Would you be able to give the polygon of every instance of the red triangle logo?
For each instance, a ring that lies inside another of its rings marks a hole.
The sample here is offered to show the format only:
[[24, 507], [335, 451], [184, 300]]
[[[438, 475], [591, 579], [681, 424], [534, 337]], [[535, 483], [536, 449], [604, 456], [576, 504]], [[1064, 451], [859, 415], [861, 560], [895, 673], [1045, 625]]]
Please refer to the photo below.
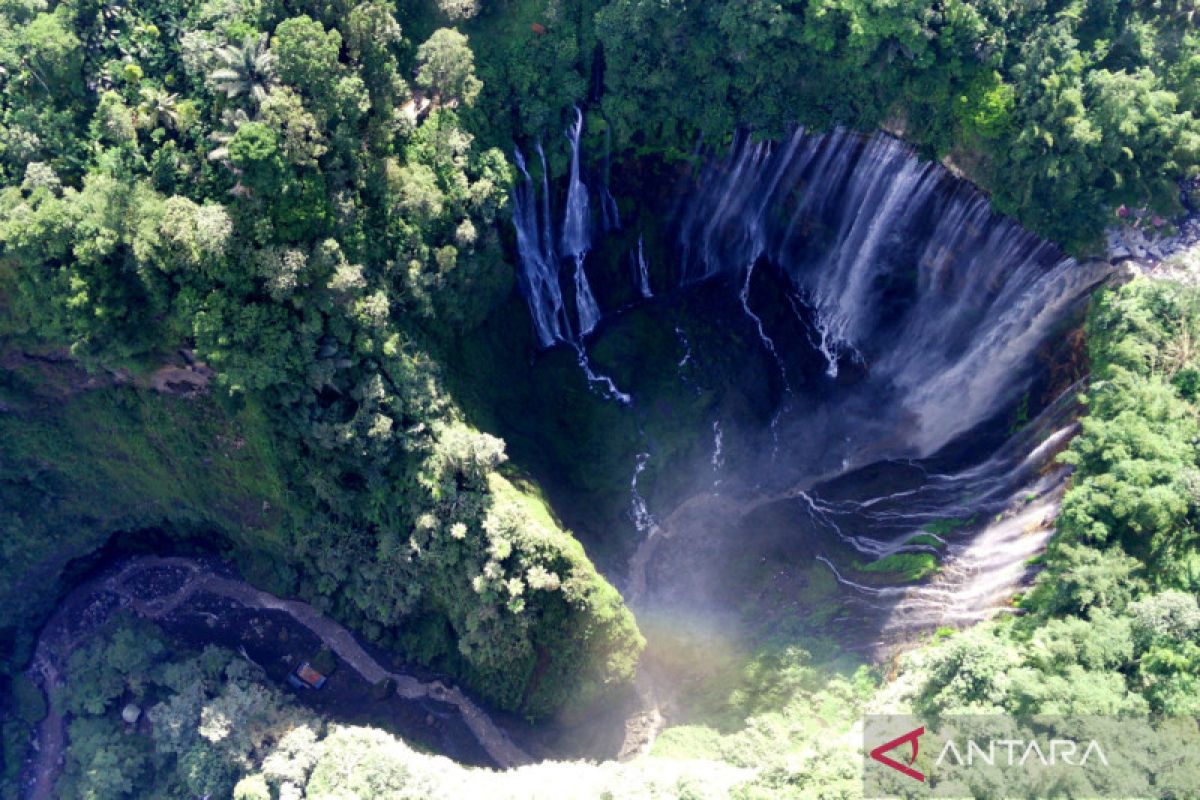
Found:
[[[881, 745], [870, 751], [871, 758], [892, 768], [911, 778], [921, 782], [925, 781], [925, 775], [911, 766], [916, 760], [919, 749], [918, 738], [926, 732], [922, 726]], [[906, 742], [911, 745], [911, 756], [907, 765], [884, 754]]]

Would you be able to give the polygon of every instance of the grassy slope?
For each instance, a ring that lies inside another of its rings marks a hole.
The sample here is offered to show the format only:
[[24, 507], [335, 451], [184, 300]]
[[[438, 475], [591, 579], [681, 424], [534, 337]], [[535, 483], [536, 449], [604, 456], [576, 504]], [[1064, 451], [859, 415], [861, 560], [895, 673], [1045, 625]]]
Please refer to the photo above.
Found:
[[[156, 529], [210, 537], [214, 546], [232, 545], [266, 554], [282, 552], [286, 492], [264, 416], [253, 404], [226, 410], [207, 399], [186, 400], [118, 386], [49, 398], [37, 391], [41, 377], [0, 371], [1, 392], [10, 410], [0, 415], [0, 491], [4, 499], [6, 535], [0, 565], [0, 601], [23, 612], [5, 615], [8, 622], [30, 624], [54, 601], [56, 582], [69, 562], [102, 546], [113, 533]], [[26, 590], [32, 581], [42, 590], [32, 595]]]

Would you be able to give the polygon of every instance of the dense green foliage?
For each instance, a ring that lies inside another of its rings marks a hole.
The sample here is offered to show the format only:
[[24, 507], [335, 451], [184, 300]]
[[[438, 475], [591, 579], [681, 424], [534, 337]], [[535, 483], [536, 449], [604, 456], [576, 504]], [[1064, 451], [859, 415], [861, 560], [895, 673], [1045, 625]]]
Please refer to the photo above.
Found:
[[791, 124], [894, 129], [936, 156], [947, 156], [993, 194], [997, 207], [1063, 244], [1079, 249], [1093, 244], [1120, 204], [1166, 212], [1177, 207], [1176, 181], [1200, 165], [1200, 39], [1190, 5], [1149, 1], [1039, 0], [1032, 2], [833, 0], [719, 0], [697, 3], [668, 0], [597, 0], [572, 8], [531, 3], [527, 14], [548, 27], [545, 36], [511, 24], [502, 41], [483, 45], [503, 51], [488, 61], [500, 65], [484, 96], [491, 119], [511, 119], [515, 134], [551, 136], [560, 126], [560, 110], [602, 81], [593, 72], [592, 48], [603, 46], [602, 93], [592, 128], [609, 127], [614, 149], [686, 156], [699, 140], [720, 148], [738, 125], [751, 125], [760, 136], [777, 136]]
[[[30, 508], [30, 474], [45, 488], [32, 528], [11, 541], [22, 563], [63, 562], [115, 530], [200, 522], [222, 531], [243, 558], [265, 555], [275, 587], [307, 597], [375, 639], [455, 674], [498, 704], [536, 718], [586, 704], [631, 674], [641, 640], [619, 597], [541, 506], [513, 489], [495, 470], [505, 459], [503, 442], [467, 427], [441, 383], [438, 345], [479, 323], [511, 289], [495, 223], [506, 202], [511, 170], [499, 150], [480, 148], [457, 116], [481, 91], [467, 37], [445, 28], [414, 47], [388, 4], [136, 3], [110, 8], [73, 0], [51, 6], [35, 0], [0, 6], [0, 285], [9, 348], [66, 357], [100, 375], [145, 376], [185, 345], [214, 372], [215, 435], [236, 436], [227, 426], [251, 413], [261, 478], [237, 476], [228, 488], [203, 479], [163, 483], [156, 472], [205, 473], [213, 453], [188, 439], [135, 460], [148, 478], [140, 488], [115, 469], [82, 477], [78, 473], [115, 459], [99, 445], [83, 457], [72, 443], [48, 444], [83, 403], [68, 386], [65, 412], [48, 412], [44, 401], [6, 419], [16, 433], [2, 444], [15, 508]], [[258, 538], [237, 530], [259, 503], [265, 512]], [[210, 402], [162, 400], [153, 407], [208, 409]], [[91, 535], [60, 534], [46, 520], [91, 528]], [[116, 509], [150, 501], [157, 513], [136, 516]], [[223, 513], [225, 490], [244, 495], [234, 513]], [[106, 433], [119, 444], [138, 435], [118, 424]], [[143, 417], [144, 434], [156, 441], [160, 422]], [[96, 506], [88, 521], [63, 507]]]
[[62, 795], [97, 800], [118, 800], [125, 797], [230, 796], [241, 775], [261, 768], [280, 789], [291, 781], [301, 784], [315, 757], [312, 752], [323, 723], [267, 683], [259, 669], [230, 651], [211, 646], [198, 653], [173, 655], [154, 625], [118, 618], [101, 634], [70, 655], [60, 709], [71, 714], [69, 733], [71, 744], [59, 790]]
[[[422, 753], [384, 730], [332, 724], [300, 707], [268, 682], [259, 669], [230, 651], [216, 647], [180, 652], [151, 624], [118, 616], [70, 656], [61, 704], [70, 714], [71, 746], [59, 788], [65, 796], [104, 800], [140, 797], [213, 796], [242, 800], [358, 798], [362, 800], [459, 800], [470, 797], [554, 800], [558, 798], [654, 797], [704, 800], [781, 797], [787, 792], [819, 791], [829, 797], [851, 795], [860, 783], [855, 764], [834, 746], [811, 747], [832, 729], [845, 730], [875, 686], [865, 669], [842, 675], [812, 663], [810, 654], [793, 647], [770, 647], [745, 662], [718, 653], [708, 659], [708, 693], [719, 700], [705, 714], [725, 731], [693, 724], [674, 728], [659, 742], [654, 760], [629, 765], [546, 762], [504, 772], [465, 768], [445, 758]], [[788, 773], [787, 765], [798, 752], [805, 753], [807, 769], [802, 779]], [[141, 715], [132, 724], [121, 717], [133, 705]], [[762, 773], [749, 782], [750, 769]]]
[[[31, 363], [12, 370], [0, 370], [0, 401], [7, 410], [0, 414], [0, 533], [0, 593], [6, 612], [0, 623], [0, 686], [10, 677], [21, 686], [20, 670], [30, 658], [37, 628], [59, 599], [58, 582], [77, 572], [71, 561], [102, 547], [112, 531], [145, 531], [135, 539], [162, 547], [174, 538], [190, 537], [236, 548], [248, 575], [271, 582], [288, 550], [280, 515], [286, 508], [286, 489], [271, 441], [270, 426], [259, 406], [247, 404], [234, 414], [200, 401], [184, 401], [129, 387], [79, 391], [92, 378], [63, 363]], [[28, 740], [28, 729], [11, 729], [5, 712], [6, 770], [10, 770]]]
[[1200, 460], [1195, 379], [1200, 360], [1192, 345], [1200, 331], [1200, 293], [1175, 284], [1139, 279], [1120, 289], [1103, 291], [1094, 302], [1087, 327], [1093, 372], [1082, 429], [1063, 458], [1076, 467], [1072, 484], [1064, 499], [1055, 534], [1034, 587], [1020, 604], [1027, 614], [1012, 623], [987, 625], [950, 639], [931, 653], [917, 708], [936, 714], [964, 709], [1056, 714], [1096, 715], [1151, 712], [1193, 716], [1200, 712], [1200, 499], [1197, 466]]

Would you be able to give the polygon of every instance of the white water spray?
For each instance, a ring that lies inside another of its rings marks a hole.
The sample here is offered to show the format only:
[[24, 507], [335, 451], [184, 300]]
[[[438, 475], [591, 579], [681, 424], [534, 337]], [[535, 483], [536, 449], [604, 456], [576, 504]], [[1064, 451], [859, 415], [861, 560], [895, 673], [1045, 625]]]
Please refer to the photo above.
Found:
[[[515, 187], [513, 221], [516, 233], [519, 261], [518, 282], [528, 301], [536, 335], [541, 346], [548, 347], [567, 338], [564, 302], [558, 278], [558, 261], [552, 237], [546, 234], [550, 226], [548, 204], [544, 204], [540, 221], [537, 209], [536, 193], [522, 153], [518, 148], [514, 153], [515, 162], [524, 180]], [[546, 163], [543, 157], [543, 179]]]
[[602, 395], [608, 398], [615, 400], [622, 405], [628, 406], [632, 404], [632, 395], [620, 391], [613, 380], [609, 377], [594, 371], [585, 349], [580, 344], [573, 345], [577, 355], [577, 361], [589, 384], [600, 388]]
[[683, 355], [677, 365], [678, 369], [682, 370], [692, 359], [692, 351], [690, 343], [682, 329], [676, 324], [674, 331], [683, 351]]
[[[612, 379], [594, 370], [582, 342], [601, 322], [601, 312], [588, 281], [584, 263], [591, 246], [588, 192], [581, 176], [579, 147], [583, 123], [583, 113], [576, 107], [576, 121], [566, 134], [572, 148], [570, 179], [559, 246], [555, 247], [546, 157], [540, 142], [536, 145], [543, 172], [539, 214], [537, 196], [522, 153], [518, 148], [513, 156], [524, 180], [514, 188], [513, 216], [519, 260], [518, 283], [528, 303], [539, 345], [544, 348], [560, 343], [569, 344], [576, 352], [578, 362], [590, 386], [596, 387], [603, 395], [625, 405], [631, 404], [631, 397], [618, 389]], [[559, 257], [572, 259], [574, 264], [573, 279], [577, 319], [577, 335], [572, 335], [566, 312], [559, 275]]]
[[[710, 463], [714, 474], [719, 474], [724, 466], [724, 434], [719, 420], [712, 422], [713, 444], [713, 448]], [[721, 479], [717, 478], [714, 481], [714, 485], [719, 484]]]
[[630, 513], [636, 529], [643, 537], [652, 535], [654, 529], [658, 524], [649, 511], [647, 501], [639, 492], [638, 483], [639, 478], [645, 469], [650, 457], [649, 453], [638, 453], [636, 459], [635, 470], [631, 480], [631, 496]]
[[644, 238], [640, 236], [635, 253], [633, 254], [634, 274], [638, 290], [642, 298], [649, 299], [653, 296], [649, 280], [648, 267], [644, 252]]
[[588, 190], [581, 178], [580, 157], [580, 140], [584, 121], [582, 111], [576, 106], [575, 111], [576, 118], [567, 135], [572, 151], [569, 183], [565, 209], [561, 245], [562, 254], [574, 259], [575, 265], [574, 278], [579, 334], [582, 339], [593, 331], [600, 320], [601, 314], [589, 284], [584, 266], [587, 254], [591, 246]]

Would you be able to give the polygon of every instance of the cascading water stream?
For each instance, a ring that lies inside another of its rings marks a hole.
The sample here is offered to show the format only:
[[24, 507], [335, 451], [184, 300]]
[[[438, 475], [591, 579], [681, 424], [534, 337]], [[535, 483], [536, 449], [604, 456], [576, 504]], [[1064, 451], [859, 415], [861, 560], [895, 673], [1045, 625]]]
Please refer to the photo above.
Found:
[[[738, 425], [737, 469], [726, 470], [722, 421], [712, 422], [713, 445], [696, 495], [662, 518], [631, 562], [639, 597], [699, 609], [723, 564], [697, 561], [691, 554], [722, 552], [716, 542], [758, 507], [795, 503], [798, 537], [806, 529], [831, 538], [868, 563], [897, 553], [941, 552], [941, 575], [916, 588], [868, 586], [837, 564], [839, 578], [880, 614], [894, 614], [908, 627], [985, 616], [1026, 577], [1026, 559], [1044, 543], [1046, 525], [1027, 537], [1014, 534], [1051, 513], [1062, 473], [1030, 471], [1030, 454], [1043, 453], [1045, 442], [1025, 434], [974, 440], [1027, 390], [1038, 373], [1037, 354], [1111, 269], [1108, 264], [1076, 262], [991, 210], [985, 197], [935, 164], [920, 161], [908, 146], [886, 135], [864, 136], [839, 129], [819, 136], [799, 130], [780, 143], [758, 142], [741, 135], [729, 155], [702, 166], [685, 189], [674, 223], [679, 245], [679, 291], [701, 282], [725, 281], [783, 379], [770, 427], [771, 453], [753, 440], [759, 433]], [[559, 255], [575, 259], [577, 281], [589, 247], [586, 191], [579, 174], [581, 113], [570, 132], [573, 160]], [[917, 484], [876, 495], [868, 488], [828, 495], [830, 482], [853, 485], [859, 470], [874, 465], [909, 470]], [[752, 280], [755, 306], [766, 300], [758, 287], [777, 286], [802, 334], [791, 335], [751, 305]], [[631, 257], [636, 294], [651, 297], [642, 241]], [[1045, 441], [1059, 442], [1069, 435], [1069, 420], [1031, 425]], [[526, 291], [535, 319], [554, 319], [552, 297]], [[976, 457], [943, 469], [936, 457], [952, 444]], [[930, 533], [910, 543], [923, 527], [952, 520], [966, 521], [955, 535]], [[690, 345], [676, 327], [684, 353], [677, 366], [700, 378]], [[646, 574], [657, 547], [680, 569]], [[595, 327], [584, 293], [576, 287], [581, 332]], [[815, 357], [824, 360], [824, 379], [802, 366]], [[532, 203], [532, 183], [526, 179], [516, 204]], [[519, 208], [513, 219], [531, 229], [531, 216]], [[761, 270], [772, 270], [776, 279], [760, 282]], [[522, 270], [542, 264], [522, 256]], [[528, 232], [518, 235], [518, 244], [536, 241]], [[1026, 496], [1040, 499], [1024, 508], [1017, 501]]]
[[720, 277], [745, 278], [747, 264], [765, 261], [782, 274], [811, 310], [831, 376], [836, 375], [839, 354], [850, 354], [868, 366], [868, 378], [838, 401], [837, 415], [797, 421], [807, 453], [828, 452], [826, 463], [808, 465], [810, 476], [826, 475], [848, 457], [850, 466], [897, 455], [925, 457], [998, 411], [1020, 394], [1034, 370], [1034, 353], [1091, 288], [1108, 274], [1108, 264], [1079, 264], [989, 209], [986, 198], [936, 165], [919, 161], [905, 144], [883, 134], [865, 137], [841, 131], [816, 136], [799, 130], [777, 149], [743, 140], [728, 157], [702, 168], [679, 223], [683, 284]]
[[622, 405], [632, 405], [632, 397], [627, 393], [620, 391], [612, 379], [607, 376], [595, 372], [583, 346], [577, 343], [571, 343], [577, 354], [577, 361], [589, 384], [600, 387], [601, 391], [604, 396], [615, 400]]
[[919, 484], [891, 492], [854, 497], [823, 497], [823, 492], [843, 493], [837, 486], [794, 492], [796, 511], [813, 533], [839, 541], [868, 564], [900, 553], [936, 554], [941, 565], [931, 578], [913, 585], [877, 585], [855, 580], [823, 553], [815, 557], [829, 568], [838, 582], [854, 592], [851, 603], [864, 616], [881, 620], [871, 640], [856, 641], [855, 648], [882, 652], [930, 628], [978, 622], [1005, 608], [1006, 601], [1033, 573], [1029, 561], [1042, 551], [1053, 532], [1053, 523], [1070, 471], [1053, 460], [1078, 429], [1075, 404], [1083, 382], [1065, 388], [1058, 399], [981, 462], [947, 472], [930, 471], [928, 462], [906, 461], [895, 463], [896, 470], [921, 472]]
[[583, 127], [583, 115], [581, 109], [575, 108], [576, 119], [568, 134], [572, 152], [568, 190], [565, 209], [561, 243], [562, 253], [575, 261], [574, 283], [580, 339], [593, 331], [600, 318], [600, 311], [590, 287], [584, 267], [586, 256], [591, 247], [588, 191], [581, 178], [580, 159], [580, 139]]
[[[536, 145], [542, 168], [542, 185], [539, 214], [538, 198], [523, 155], [518, 147], [514, 152], [514, 158], [523, 179], [513, 190], [513, 222], [516, 233], [519, 264], [518, 283], [529, 307], [539, 345], [544, 349], [565, 342], [576, 352], [577, 361], [589, 384], [598, 387], [603, 395], [625, 405], [632, 403], [630, 395], [619, 390], [612, 379], [595, 371], [590, 362], [583, 342], [601, 320], [601, 313], [587, 278], [584, 264], [591, 247], [590, 215], [587, 185], [582, 182], [580, 162], [580, 140], [583, 124], [583, 113], [576, 107], [576, 121], [566, 134], [572, 149], [570, 177], [559, 246], [555, 247], [546, 157], [540, 141]], [[572, 259], [578, 334], [572, 335], [560, 280], [560, 257]]]
[[[715, 476], [719, 476], [719, 474], [724, 467], [724, 434], [719, 420], [712, 422], [713, 446], [710, 462], [711, 468]], [[721, 482], [719, 477], [714, 477], [713, 485], [716, 486]]]
[[633, 255], [634, 273], [635, 280], [640, 296], [644, 299], [648, 299], [653, 297], [653, 293], [649, 281], [649, 272], [644, 250], [644, 237], [639, 236], [637, 247]]
[[599, 193], [601, 205], [602, 225], [605, 233], [621, 229], [621, 220], [618, 205], [607, 184], [601, 183]]
[[690, 343], [682, 329], [676, 324], [674, 331], [683, 351], [683, 355], [677, 365], [677, 369], [681, 370], [692, 360], [692, 351]]
[[643, 536], [650, 536], [657, 523], [649, 511], [647, 502], [638, 490], [638, 480], [645, 469], [650, 457], [649, 453], [644, 452], [637, 455], [634, 474], [631, 480], [631, 494], [630, 513], [636, 529]]
[[[768, 458], [767, 449], [748, 444], [739, 454], [738, 469], [723, 477], [720, 502], [710, 484], [663, 518], [658, 536], [638, 563], [675, 565], [646, 579], [648, 594], [678, 612], [704, 607], [712, 585], [722, 582], [724, 539], [758, 508], [794, 503], [795, 536], [840, 542], [851, 554], [843, 564], [819, 554], [888, 631], [909, 631], [986, 617], [1029, 576], [1027, 562], [1045, 543], [1065, 474], [1048, 460], [1071, 434], [1070, 389], [1034, 423], [1015, 435], [981, 434], [1007, 423], [997, 422], [1039, 375], [1037, 354], [1111, 270], [1108, 264], [1076, 262], [989, 209], [986, 198], [936, 165], [920, 161], [906, 145], [886, 135], [866, 137], [839, 130], [819, 136], [798, 131], [776, 146], [740, 139], [728, 156], [700, 168], [677, 215], [681, 285], [725, 280], [784, 378], [784, 392], [769, 427], [779, 458]], [[851, 567], [904, 553], [938, 553], [941, 572], [916, 586], [885, 586], [850, 575]], [[785, 286], [779, 292], [804, 333], [788, 336], [749, 305], [751, 280], [760, 269], [773, 269]], [[826, 382], [810, 377], [790, 393], [789, 364], [805, 353], [824, 356]], [[879, 495], [859, 469], [896, 473], [897, 489]], [[950, 469], [940, 467], [939, 454], [953, 443], [958, 460]], [[840, 374], [849, 359], [861, 366], [851, 374]], [[719, 425], [710, 471], [720, 456]]]
[[622, 225], [618, 204], [609, 187], [611, 146], [611, 125], [605, 125], [605, 150], [603, 174], [600, 183], [599, 192], [601, 208], [601, 216], [603, 229], [606, 233], [620, 229]]
[[557, 267], [557, 254], [555, 250], [553, 227], [553, 219], [551, 211], [549, 181], [549, 171], [543, 146], [540, 139], [535, 143], [542, 171], [541, 214], [541, 234], [544, 251], [553, 255], [553, 260]]
[[[558, 278], [558, 261], [552, 238], [547, 235], [548, 227], [540, 227], [536, 207], [536, 193], [522, 152], [516, 148], [513, 158], [524, 180], [515, 187], [513, 223], [516, 233], [520, 266], [517, 277], [522, 290], [528, 300], [536, 335], [541, 346], [548, 347], [567, 338], [565, 308]], [[548, 203], [543, 210], [542, 221], [549, 222]], [[543, 155], [543, 176], [545, 173], [545, 163]]]
[[593, 331], [601, 318], [598, 306], [589, 284], [583, 267], [584, 261], [584, 255], [577, 255], [574, 260], [576, 265], [574, 274], [575, 288], [580, 337], [585, 337]]
[[779, 371], [785, 392], [790, 394], [791, 388], [788, 379], [786, 366], [776, 347], [775, 342], [767, 332], [761, 318], [751, 309], [749, 301], [750, 288], [755, 266], [755, 262], [750, 262], [746, 267], [743, 281], [738, 295], [741, 306], [745, 314], [753, 323], [764, 348], [769, 354]]

